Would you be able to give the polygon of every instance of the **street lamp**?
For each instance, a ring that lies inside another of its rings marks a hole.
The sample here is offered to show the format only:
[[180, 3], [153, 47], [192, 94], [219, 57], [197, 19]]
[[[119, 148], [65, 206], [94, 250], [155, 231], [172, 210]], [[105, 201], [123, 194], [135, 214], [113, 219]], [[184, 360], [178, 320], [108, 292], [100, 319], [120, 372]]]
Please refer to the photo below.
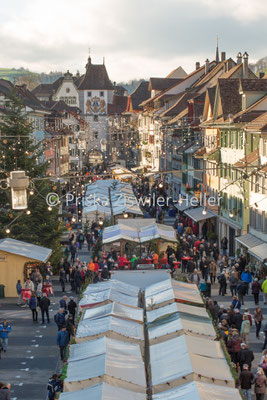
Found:
[[104, 222], [102, 218], [101, 219], [100, 217], [98, 222], [100, 226], [103, 226]]
[[129, 215], [128, 214], [127, 212], [123, 212], [123, 216], [126, 220], [127, 219]]
[[202, 212], [203, 215], [206, 215], [207, 213], [207, 208], [205, 206]]
[[25, 171], [12, 171], [11, 173], [10, 171], [10, 176], [8, 179], [8, 183], [11, 189], [12, 207], [12, 209], [19, 210], [27, 209], [28, 204], [27, 199], [27, 189], [29, 186], [29, 177], [25, 175]]

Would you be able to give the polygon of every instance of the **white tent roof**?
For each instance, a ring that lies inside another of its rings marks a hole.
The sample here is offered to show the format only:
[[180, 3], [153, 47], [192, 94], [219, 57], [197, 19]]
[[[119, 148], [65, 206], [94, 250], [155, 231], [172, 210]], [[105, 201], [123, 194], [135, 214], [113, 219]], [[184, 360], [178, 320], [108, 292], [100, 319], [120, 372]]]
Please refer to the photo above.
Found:
[[152, 395], [152, 400], [234, 400], [241, 400], [241, 396], [239, 390], [233, 388], [205, 383], [199, 382], [191, 382], [187, 384], [167, 391]]
[[186, 317], [186, 315], [190, 315], [198, 317], [205, 320], [209, 320], [210, 322], [210, 318], [209, 315], [204, 307], [198, 307], [175, 302], [159, 308], [149, 311], [147, 311], [147, 322], [150, 323], [158, 321], [157, 320], [162, 321], [164, 316], [166, 320], [170, 315], [177, 314], [181, 317]]
[[[88, 356], [87, 358], [78, 359], [80, 356], [81, 348], [73, 351], [73, 355], [76, 352], [76, 360], [72, 361], [70, 360], [68, 364], [67, 376], [65, 380], [68, 389], [72, 386], [67, 383], [89, 380], [86, 386], [90, 386], [90, 379], [107, 376], [134, 384], [141, 389], [146, 387], [145, 370], [139, 345], [121, 341], [107, 339], [103, 338], [100, 345], [104, 347], [104, 353], [100, 354], [96, 354], [96, 351], [92, 348], [91, 344], [84, 343], [84, 350]], [[89, 355], [91, 351], [92, 356]], [[103, 349], [98, 350], [102, 351]]]
[[138, 393], [128, 390], [117, 387], [112, 386], [106, 383], [102, 383], [91, 387], [88, 387], [82, 390], [71, 392], [65, 392], [60, 395], [60, 400], [86, 400], [90, 399], [95, 400], [126, 400], [124, 399], [131, 400], [146, 400], [146, 395], [143, 393]]
[[172, 242], [176, 242], [176, 236], [173, 227], [166, 225], [156, 223], [154, 219], [131, 219], [127, 220], [123, 220], [119, 221], [117, 225], [111, 226], [104, 229], [103, 234], [103, 244], [111, 243], [117, 241], [121, 239], [138, 243], [143, 243], [155, 239], [159, 239]]
[[112, 207], [113, 211], [113, 215], [121, 215], [124, 211], [130, 213], [139, 215], [143, 215], [136, 198], [133, 192], [132, 187], [130, 184], [122, 182], [118, 180], [111, 180], [99, 180], [91, 184], [86, 185], [86, 190], [84, 206], [83, 213], [83, 217], [89, 214], [98, 212], [98, 216], [110, 216], [111, 214], [109, 191], [109, 187], [110, 189]]
[[50, 256], [52, 252], [52, 250], [51, 249], [39, 246], [29, 243], [9, 238], [5, 238], [0, 240], [0, 251], [4, 251], [10, 253], [25, 257], [35, 260], [43, 262], [46, 262]]
[[[206, 345], [203, 345], [203, 339], [201, 340], [199, 352], [201, 355], [194, 353], [195, 349], [188, 343], [188, 339], [184, 335], [161, 343], [150, 346], [151, 371], [152, 377], [152, 387], [176, 380], [193, 373], [208, 378], [223, 381], [234, 382], [227, 363], [224, 358], [214, 357], [210, 358], [211, 351], [216, 355], [216, 349], [209, 349], [213, 342], [205, 339]], [[205, 355], [208, 351], [209, 356]], [[194, 350], [190, 351], [190, 347]]]
[[249, 249], [262, 244], [264, 242], [255, 236], [249, 233], [248, 234], [242, 235], [238, 237], [235, 238], [235, 240], [241, 244], [241, 245], [246, 247]]
[[143, 326], [139, 323], [133, 321], [125, 320], [111, 316], [107, 316], [102, 318], [92, 320], [86, 319], [80, 322], [77, 329], [76, 336], [77, 340], [81, 339], [85, 339], [89, 340], [90, 337], [97, 335], [101, 335], [109, 331], [113, 332], [126, 337], [137, 340], [144, 340]]
[[175, 300], [176, 301], [183, 301], [195, 303], [201, 305], [203, 305], [203, 301], [199, 291], [196, 285], [177, 281], [173, 279], [171, 282], [174, 294]]
[[267, 243], [264, 243], [247, 250], [249, 253], [260, 261], [263, 262], [267, 259]]
[[110, 315], [122, 318], [124, 319], [133, 320], [142, 324], [144, 319], [143, 316], [143, 309], [131, 307], [114, 302], [114, 303], [105, 304], [105, 305], [97, 307], [86, 309], [82, 316], [82, 320], [91, 319], [95, 319]]
[[138, 307], [139, 299], [139, 288], [135, 286], [124, 283], [120, 281], [110, 280], [111, 281], [89, 285], [85, 291], [81, 300], [79, 304], [80, 307], [87, 307], [108, 301], [111, 301], [120, 303], [135, 307]]

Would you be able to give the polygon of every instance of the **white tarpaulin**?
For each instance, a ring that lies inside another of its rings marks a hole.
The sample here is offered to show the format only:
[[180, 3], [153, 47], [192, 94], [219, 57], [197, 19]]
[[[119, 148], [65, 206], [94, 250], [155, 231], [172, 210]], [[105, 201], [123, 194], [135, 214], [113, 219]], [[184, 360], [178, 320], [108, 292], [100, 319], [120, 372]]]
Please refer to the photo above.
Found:
[[110, 315], [119, 317], [124, 319], [133, 320], [143, 324], [143, 311], [141, 308], [137, 308], [131, 307], [117, 303], [110, 303], [105, 305], [87, 309], [83, 312], [82, 320], [89, 319], [95, 319]]
[[89, 285], [85, 291], [81, 300], [79, 303], [79, 307], [89, 307], [101, 303], [111, 301], [120, 303], [135, 307], [138, 307], [139, 303], [139, 288], [119, 281], [113, 280], [104, 283], [100, 283]]
[[133, 191], [132, 187], [129, 183], [124, 183], [118, 180], [99, 180], [91, 184], [86, 185], [86, 191], [83, 212], [83, 218], [88, 219], [93, 213], [93, 217], [97, 213], [99, 217], [104, 217], [111, 216], [111, 203], [114, 216], [123, 214], [123, 212], [126, 212], [138, 215], [143, 215]]
[[138, 243], [144, 243], [152, 240], [159, 239], [172, 242], [176, 242], [176, 235], [173, 227], [161, 224], [156, 223], [155, 219], [130, 219], [126, 220], [119, 220], [117, 225], [111, 226], [104, 229], [103, 234], [103, 243], [105, 244], [115, 242], [121, 240], [121, 239]]
[[154, 284], [146, 288], [145, 293], [145, 303], [146, 307], [153, 307], [153, 305], [157, 305], [166, 302], [173, 302], [174, 300], [174, 294], [170, 279], [166, 279], [166, 280]]
[[[205, 352], [209, 346], [212, 346], [213, 342], [207, 340], [207, 345], [200, 349], [201, 355], [190, 352], [189, 346], [187, 345], [185, 335], [157, 344], [150, 346], [150, 359], [151, 363], [152, 385], [153, 386], [163, 385], [173, 381], [178, 380], [187, 375], [194, 374], [195, 380], [200, 375], [208, 379], [214, 379], [219, 381], [218, 384], [225, 384], [225, 380], [229, 382], [229, 386], [233, 385], [234, 381], [231, 374], [226, 360], [221, 358], [212, 358], [205, 355]], [[204, 345], [202, 341], [200, 346]], [[216, 348], [213, 353], [216, 354]], [[195, 344], [193, 348], [195, 350]]]
[[[136, 391], [143, 392], [146, 388], [145, 369], [139, 345], [121, 341], [106, 339], [100, 341], [100, 348], [99, 352], [103, 350], [103, 343], [104, 345], [104, 353], [97, 354], [90, 344], [84, 343], [85, 351], [89, 357], [85, 358], [79, 359], [81, 352], [81, 348], [74, 350], [72, 358], [73, 356], [74, 361], [69, 360], [68, 364], [67, 377], [64, 382], [64, 388], [66, 391], [70, 391], [89, 386], [92, 384], [91, 379], [100, 377], [107, 379], [113, 379], [126, 382], [133, 385], [130, 387], [136, 386]], [[82, 386], [78, 386], [80, 381]], [[89, 355], [92, 350], [92, 356]]]
[[224, 387], [212, 384], [197, 382], [191, 382], [187, 384], [167, 391], [152, 395], [152, 400], [234, 400], [242, 400], [239, 390], [232, 388]]
[[111, 316], [107, 316], [102, 318], [91, 320], [89, 319], [81, 321], [80, 322], [77, 329], [76, 336], [77, 341], [80, 342], [88, 340], [93, 336], [106, 334], [110, 331], [122, 336], [136, 340], [144, 340], [143, 326], [139, 323], [133, 321], [125, 320]]
[[165, 318], [167, 320], [169, 316], [174, 315], [172, 314], [178, 313], [179, 317], [186, 318], [186, 314], [187, 314], [198, 317], [202, 319], [207, 320], [210, 322], [210, 318], [209, 315], [204, 307], [199, 307], [188, 305], [181, 303], [174, 303], [149, 311], [147, 311], [147, 323], [151, 323], [158, 320], [162, 322]]
[[198, 289], [196, 285], [192, 284], [189, 284], [182, 282], [171, 280], [175, 299], [175, 301], [182, 301], [194, 303], [204, 305], [203, 302], [202, 298]]
[[117, 387], [112, 386], [106, 383], [102, 383], [91, 387], [88, 387], [83, 390], [62, 393], [60, 396], [60, 400], [120, 400], [146, 400], [146, 395], [143, 393], [138, 393], [128, 390]]

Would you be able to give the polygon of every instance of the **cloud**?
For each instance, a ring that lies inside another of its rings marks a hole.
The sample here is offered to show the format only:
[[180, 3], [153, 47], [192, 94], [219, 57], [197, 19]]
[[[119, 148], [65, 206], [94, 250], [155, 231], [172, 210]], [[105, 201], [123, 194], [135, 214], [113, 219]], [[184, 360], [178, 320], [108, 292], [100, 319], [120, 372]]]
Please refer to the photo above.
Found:
[[[261, 38], [266, 37], [267, 29], [265, 23], [267, 12], [267, 4], [261, 0], [225, 0], [221, 2], [213, 0], [104, 0], [100, 2], [89, 0], [49, 0], [19, 0], [14, 0], [6, 4], [4, 12], [0, 18], [0, 39], [2, 67], [23, 67], [38, 71], [64, 70], [69, 69], [74, 72], [78, 69], [83, 73], [88, 55], [88, 48], [91, 48], [93, 62], [102, 62], [102, 57], [105, 56], [110, 79], [118, 81], [151, 76], [164, 76], [178, 65], [182, 65], [188, 72], [194, 68], [195, 60], [203, 63], [206, 58], [214, 58], [216, 32], [219, 34], [221, 48], [234, 57], [237, 52], [247, 50], [254, 60], [265, 55]], [[257, 20], [257, 29], [254, 28]]]

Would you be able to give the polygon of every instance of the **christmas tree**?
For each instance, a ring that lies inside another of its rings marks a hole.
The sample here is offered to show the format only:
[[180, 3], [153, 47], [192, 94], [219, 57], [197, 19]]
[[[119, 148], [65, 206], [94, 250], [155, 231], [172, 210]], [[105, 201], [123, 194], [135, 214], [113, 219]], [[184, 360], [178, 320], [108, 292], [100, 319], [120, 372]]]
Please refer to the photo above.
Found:
[[[52, 185], [46, 175], [47, 164], [39, 161], [42, 151], [40, 143], [36, 143], [33, 133], [33, 128], [28, 119], [22, 100], [15, 91], [8, 96], [6, 106], [0, 120], [0, 179], [2, 182], [2, 188], [0, 191], [0, 237], [10, 237], [53, 249], [53, 256], [52, 261], [57, 259], [60, 255], [60, 238], [62, 234], [62, 226], [58, 219], [58, 211], [57, 207], [49, 208], [46, 202], [46, 195], [50, 192], [54, 192]], [[19, 171], [17, 170], [25, 171], [26, 175], [30, 177], [31, 184], [28, 193], [28, 209], [24, 211], [11, 210], [11, 192], [9, 188], [4, 190], [5, 181], [9, 176], [11, 171]]]

